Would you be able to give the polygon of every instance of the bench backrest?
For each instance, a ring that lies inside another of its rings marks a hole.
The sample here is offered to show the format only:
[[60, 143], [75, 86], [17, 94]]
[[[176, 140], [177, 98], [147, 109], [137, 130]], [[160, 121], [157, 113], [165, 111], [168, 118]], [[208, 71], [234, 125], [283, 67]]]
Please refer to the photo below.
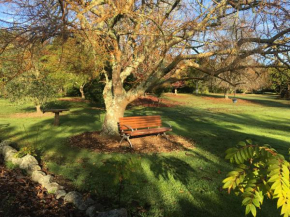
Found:
[[123, 125], [127, 125], [134, 129], [143, 128], [153, 127], [157, 127], [162, 126], [161, 117], [159, 116], [135, 116], [131, 117], [123, 117], [119, 119], [119, 123], [118, 123], [120, 131], [121, 130], [130, 130], [125, 126]]

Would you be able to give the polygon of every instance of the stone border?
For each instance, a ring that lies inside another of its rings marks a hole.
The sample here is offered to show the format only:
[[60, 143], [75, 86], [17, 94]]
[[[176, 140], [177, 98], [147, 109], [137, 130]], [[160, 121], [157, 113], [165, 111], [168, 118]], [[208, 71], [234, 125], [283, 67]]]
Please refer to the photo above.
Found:
[[59, 199], [63, 197], [65, 202], [69, 203], [73, 203], [79, 210], [85, 211], [87, 216], [92, 217], [127, 217], [127, 210], [123, 208], [111, 210], [106, 212], [100, 212], [100, 204], [97, 204], [93, 199], [89, 198], [84, 198], [79, 192], [73, 191], [67, 193], [64, 189], [64, 187], [53, 181], [53, 177], [49, 175], [44, 173], [41, 169], [36, 158], [28, 154], [21, 158], [14, 157], [17, 152], [18, 151], [9, 145], [14, 143], [8, 140], [0, 142], [0, 155], [2, 155], [5, 161], [9, 161], [18, 166], [22, 169], [26, 170], [30, 176], [32, 180], [40, 184], [47, 189], [47, 193], [51, 193], [56, 195], [56, 199]]

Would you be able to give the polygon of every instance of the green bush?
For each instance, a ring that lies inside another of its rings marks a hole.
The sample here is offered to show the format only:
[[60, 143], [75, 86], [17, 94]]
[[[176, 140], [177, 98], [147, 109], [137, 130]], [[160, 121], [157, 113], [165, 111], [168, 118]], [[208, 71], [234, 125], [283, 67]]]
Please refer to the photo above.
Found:
[[85, 92], [86, 98], [92, 102], [96, 103], [99, 106], [104, 107], [105, 105], [103, 95], [104, 83], [100, 82], [100, 80], [98, 79], [93, 80], [93, 81], [86, 85], [84, 90]]

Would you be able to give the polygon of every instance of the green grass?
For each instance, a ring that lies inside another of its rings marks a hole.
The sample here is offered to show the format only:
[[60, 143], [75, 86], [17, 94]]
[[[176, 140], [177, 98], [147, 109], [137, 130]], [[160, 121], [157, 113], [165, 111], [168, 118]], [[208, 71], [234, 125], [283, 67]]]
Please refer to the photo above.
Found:
[[[235, 104], [230, 101], [217, 102], [221, 95], [212, 95], [204, 97], [183, 94], [178, 98], [168, 94], [165, 98], [181, 102], [180, 106], [169, 108], [145, 108], [139, 107], [126, 111], [126, 115], [144, 115], [157, 114], [161, 115], [163, 120], [171, 123], [173, 127], [173, 133], [192, 139], [195, 143], [195, 149], [181, 152], [158, 154], [104, 154], [93, 153], [89, 150], [70, 147], [66, 144], [68, 137], [87, 131], [100, 130], [104, 114], [101, 110], [90, 109], [90, 105], [79, 103], [58, 102], [60, 107], [70, 108], [70, 112], [61, 116], [61, 125], [57, 127], [52, 127], [53, 117], [37, 118], [13, 118], [12, 113], [32, 111], [30, 104], [17, 107], [11, 106], [6, 100], [0, 99], [0, 139], [11, 138], [21, 145], [29, 143], [33, 144], [37, 150], [38, 156], [47, 162], [49, 170], [70, 180], [76, 189], [92, 193], [114, 207], [124, 206], [132, 213], [137, 213], [141, 216], [195, 216], [199, 217], [208, 216], [231, 216], [235, 217], [244, 216], [244, 209], [241, 205], [241, 198], [228, 194], [220, 189], [227, 172], [231, 169], [231, 165], [224, 160], [225, 150], [241, 141], [249, 138], [261, 144], [269, 144], [278, 150], [281, 154], [287, 155], [290, 144], [289, 132], [290, 128], [290, 101], [278, 100], [272, 95], [240, 95], [236, 98], [249, 100], [250, 104], [240, 100]], [[280, 216], [274, 201], [266, 201], [258, 212], [258, 216]], [[141, 212], [140, 206], [145, 208], [146, 212]]]

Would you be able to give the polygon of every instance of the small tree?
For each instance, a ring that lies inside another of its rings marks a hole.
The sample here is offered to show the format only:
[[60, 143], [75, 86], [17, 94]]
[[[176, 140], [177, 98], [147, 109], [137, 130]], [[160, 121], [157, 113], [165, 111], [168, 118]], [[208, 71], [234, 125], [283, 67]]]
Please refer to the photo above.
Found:
[[281, 98], [289, 98], [290, 96], [290, 69], [278, 70], [280, 69], [275, 68], [271, 68], [269, 71], [270, 76], [271, 86], [274, 90], [280, 94]]
[[277, 199], [277, 207], [281, 209], [281, 214], [285, 217], [290, 216], [290, 178], [289, 173], [290, 165], [288, 161], [274, 149], [267, 145], [261, 146], [254, 144], [250, 139], [245, 142], [240, 142], [238, 147], [228, 149], [226, 152], [226, 159], [231, 160], [229, 161], [237, 167], [229, 173], [227, 178], [223, 180], [223, 188], [228, 189], [228, 194], [233, 190], [243, 197], [242, 205], [246, 206], [246, 215], [251, 212], [253, 216], [256, 216], [256, 208], [260, 208], [263, 202], [265, 196], [271, 199]]
[[41, 112], [41, 107], [47, 102], [55, 97], [57, 93], [57, 88], [53, 79], [48, 76], [36, 76], [35, 74], [27, 73], [15, 79], [14, 79], [7, 84], [6, 89], [7, 87], [8, 96], [11, 101], [21, 103], [29, 101], [29, 102], [33, 102], [36, 108], [36, 112], [39, 113]]
[[180, 88], [184, 87], [185, 84], [184, 81], [176, 81], [178, 82], [174, 82], [172, 85], [172, 87], [174, 88], [174, 92], [177, 96], [177, 89]]
[[78, 88], [81, 95], [81, 98], [84, 99], [86, 98], [85, 95], [84, 89], [85, 85], [89, 82], [90, 78], [87, 74], [75, 74], [74, 77], [74, 86], [76, 86]]

